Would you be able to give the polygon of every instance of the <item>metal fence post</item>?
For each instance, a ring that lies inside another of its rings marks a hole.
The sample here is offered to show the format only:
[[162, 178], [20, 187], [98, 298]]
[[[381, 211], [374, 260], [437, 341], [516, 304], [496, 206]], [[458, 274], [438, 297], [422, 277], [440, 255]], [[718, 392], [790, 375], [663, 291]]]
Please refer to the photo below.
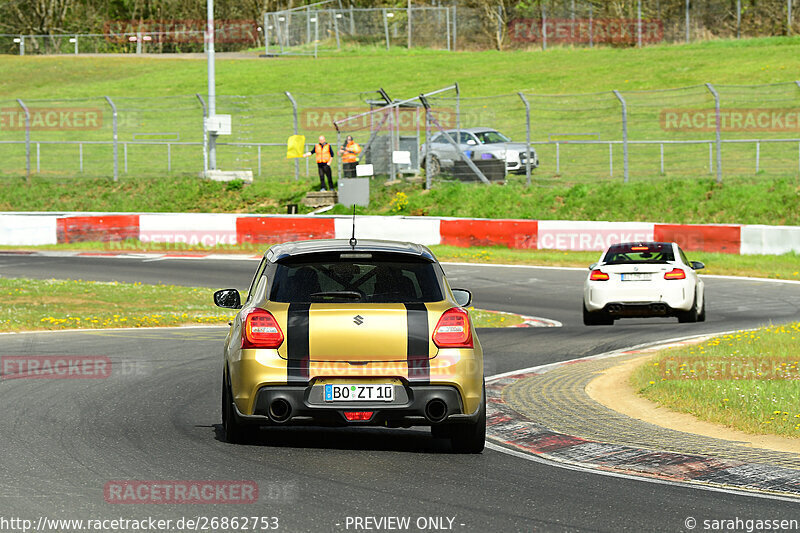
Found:
[[382, 9], [382, 15], [384, 28], [386, 47], [387, 52], [390, 48], [389, 32], [388, 25], [387, 13], [385, 8]]
[[623, 145], [623, 155], [624, 177], [624, 181], [626, 184], [629, 180], [629, 166], [628, 143], [627, 118], [627, 104], [621, 93], [617, 90], [613, 90], [613, 92], [621, 104], [622, 108], [622, 123]]
[[425, 162], [426, 184], [426, 190], [430, 190], [432, 184], [432, 180], [430, 164], [431, 157], [430, 156], [430, 138], [431, 134], [430, 125], [430, 110], [425, 106]]
[[589, 47], [593, 49], [593, 4], [589, 2]]
[[142, 33], [140, 30], [136, 35], [136, 54], [138, 55], [142, 54]]
[[24, 56], [25, 54], [25, 35], [20, 35], [20, 50], [19, 55]]
[[787, 0], [787, 35], [791, 35], [792, 33], [792, 0]]
[[[292, 106], [293, 113], [293, 117], [294, 135], [298, 135], [298, 113], [297, 104], [295, 100], [289, 91], [286, 91], [285, 94], [289, 100]], [[295, 180], [298, 181], [299, 179], [299, 160], [295, 157]]]
[[527, 99], [522, 92], [517, 92], [525, 107], [526, 119], [526, 186], [531, 186], [531, 162], [530, 139], [531, 135], [530, 120], [530, 107]]
[[202, 107], [203, 113], [203, 164], [204, 176], [208, 176], [208, 166], [209, 162], [208, 153], [208, 146], [207, 113], [207, 109], [205, 101], [199, 93], [195, 93], [196, 96], [200, 102]]
[[17, 102], [23, 110], [25, 117], [25, 133], [26, 141], [25, 139], [26, 153], [26, 180], [29, 185], [30, 183], [30, 112], [28, 108], [21, 99], [16, 99]]
[[412, 46], [412, 13], [411, 0], [408, 0], [407, 5], [407, 49], [411, 50]]
[[457, 5], [458, 4], [454, 3], [453, 8], [453, 48], [452, 46], [453, 51], [457, 51]]
[[[337, 46], [337, 50], [341, 50], [340, 38], [338, 26], [338, 19], [337, 17], [341, 15], [334, 10], [331, 13], [333, 21], [334, 30], [335, 34], [335, 38]], [[286, 32], [287, 46], [288, 48], [288, 34], [289, 36], [288, 19], [287, 21], [287, 28]]]
[[74, 54], [77, 55], [79, 54], [79, 49], [78, 34], [75, 34], [74, 37]]
[[264, 13], [263, 26], [264, 36], [265, 48], [265, 55], [269, 57], [269, 13]]
[[642, 48], [642, 9], [641, 0], [637, 0], [637, 47]]
[[105, 98], [112, 110], [113, 145], [114, 174], [114, 182], [118, 181], [118, 124], [117, 115], [118, 117], [117, 109], [111, 98], [105, 95]]
[[716, 170], [717, 176], [716, 180], [718, 184], [722, 182], [721, 165], [721, 123], [720, 100], [718, 92], [715, 89], [710, 83], [705, 83], [706, 86], [714, 97], [715, 101], [716, 128]]
[[542, 50], [547, 50], [547, 18], [546, 7], [543, 2], [541, 6], [542, 16]]
[[450, 20], [450, 10], [448, 6], [445, 10], [445, 15], [446, 35], [447, 51], [451, 51], [451, 44], [450, 25], [451, 27]]
[[736, 10], [737, 38], [738, 40], [741, 36], [741, 0], [737, 0], [736, 5]]
[[690, 0], [686, 0], [685, 3], [685, 42], [688, 44], [690, 41]]

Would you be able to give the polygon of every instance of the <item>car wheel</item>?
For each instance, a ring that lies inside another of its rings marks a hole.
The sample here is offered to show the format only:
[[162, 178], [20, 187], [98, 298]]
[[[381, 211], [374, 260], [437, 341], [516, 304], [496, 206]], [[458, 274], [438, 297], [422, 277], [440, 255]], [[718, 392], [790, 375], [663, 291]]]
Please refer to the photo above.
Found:
[[583, 308], [583, 321], [584, 325], [588, 326], [603, 325], [613, 325], [614, 321], [614, 318], [606, 314], [601, 311], [595, 312], [589, 312], [584, 305]]
[[705, 322], [706, 318], [706, 314], [707, 302], [704, 294], [703, 300], [703, 304], [701, 309], [698, 315], [697, 320], [699, 322]]
[[[441, 165], [439, 159], [435, 155], [431, 155], [429, 164], [430, 166], [430, 173], [431, 177], [438, 175], [441, 171]], [[423, 168], [426, 169], [428, 168], [428, 161], [426, 157]]]
[[224, 374], [223, 376], [222, 411], [222, 417], [224, 436], [226, 441], [230, 443], [237, 444], [246, 442], [250, 434], [249, 428], [239, 421], [235, 411], [229, 383]]
[[679, 312], [677, 315], [679, 323], [691, 323], [699, 321], [699, 315], [697, 307], [697, 299], [695, 298], [691, 308], [687, 311]]
[[[485, 447], [486, 429], [486, 404], [485, 383], [483, 389], [483, 397], [477, 421], [465, 424], [453, 424], [446, 428], [450, 438], [452, 448], [456, 453], [471, 454], [481, 453]], [[432, 426], [432, 431], [436, 437], [433, 428], [437, 426]]]

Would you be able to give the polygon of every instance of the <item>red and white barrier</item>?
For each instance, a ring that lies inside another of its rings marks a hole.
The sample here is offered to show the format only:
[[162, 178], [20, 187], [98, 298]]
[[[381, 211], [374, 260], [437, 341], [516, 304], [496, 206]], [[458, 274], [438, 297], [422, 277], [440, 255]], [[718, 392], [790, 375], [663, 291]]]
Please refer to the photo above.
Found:
[[[800, 251], [800, 226], [734, 225], [683, 225], [636, 222], [524, 220], [384, 216], [358, 216], [356, 220], [356, 236], [361, 239], [403, 240], [428, 245], [444, 244], [458, 246], [503, 246], [511, 248], [601, 251], [612, 243], [636, 241], [676, 241], [687, 251], [774, 255]], [[0, 245], [35, 245], [92, 241], [108, 242], [135, 239], [142, 241], [212, 246], [219, 244], [253, 243], [266, 244], [297, 240], [351, 237], [353, 220], [349, 216], [202, 214], [193, 213], [179, 214], [73, 213], [68, 214], [2, 213], [0, 217]]]

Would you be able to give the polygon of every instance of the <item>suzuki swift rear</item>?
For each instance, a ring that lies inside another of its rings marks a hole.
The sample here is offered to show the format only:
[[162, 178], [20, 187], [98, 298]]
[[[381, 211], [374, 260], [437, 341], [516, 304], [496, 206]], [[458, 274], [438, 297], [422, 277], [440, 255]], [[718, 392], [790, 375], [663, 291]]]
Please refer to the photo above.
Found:
[[439, 264], [427, 248], [414, 244], [383, 241], [359, 241], [354, 247], [345, 240], [319, 240], [276, 245], [267, 252], [256, 272], [247, 299], [242, 305], [238, 291], [230, 289], [215, 292], [215, 303], [222, 307], [241, 309], [232, 324], [224, 349], [222, 412], [226, 438], [234, 443], [245, 438], [252, 425], [329, 425], [407, 427], [417, 425], [431, 426], [435, 436], [449, 437], [456, 451], [478, 453], [484, 448], [485, 412], [482, 350], [466, 308], [470, 300], [469, 292], [450, 288]]

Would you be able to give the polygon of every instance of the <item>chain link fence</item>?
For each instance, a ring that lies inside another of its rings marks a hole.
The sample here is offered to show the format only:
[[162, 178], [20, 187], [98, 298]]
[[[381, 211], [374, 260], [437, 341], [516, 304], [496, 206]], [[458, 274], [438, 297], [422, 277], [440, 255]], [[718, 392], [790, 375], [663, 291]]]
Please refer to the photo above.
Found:
[[[703, 85], [652, 91], [614, 91], [580, 94], [543, 95], [529, 91], [486, 97], [463, 97], [455, 85], [428, 94], [395, 101], [380, 92], [325, 94], [280, 93], [250, 96], [217, 96], [217, 112], [232, 116], [232, 135], [217, 138], [218, 169], [252, 171], [256, 179], [284, 178], [317, 179], [312, 158], [286, 160], [286, 140], [291, 134], [305, 135], [308, 151], [322, 134], [337, 149], [349, 134], [364, 148], [360, 163], [373, 164], [375, 177], [387, 180], [423, 176], [430, 182], [451, 179], [490, 181], [519, 180], [542, 186], [603, 180], [625, 181], [670, 178], [754, 179], [764, 175], [797, 177], [800, 173], [800, 82], [763, 85]], [[163, 97], [124, 97], [57, 100], [0, 100], [0, 174], [4, 176], [77, 177], [162, 177], [199, 174], [204, 168], [203, 120], [207, 105], [203, 95]], [[336, 157], [334, 173], [342, 176]]]

